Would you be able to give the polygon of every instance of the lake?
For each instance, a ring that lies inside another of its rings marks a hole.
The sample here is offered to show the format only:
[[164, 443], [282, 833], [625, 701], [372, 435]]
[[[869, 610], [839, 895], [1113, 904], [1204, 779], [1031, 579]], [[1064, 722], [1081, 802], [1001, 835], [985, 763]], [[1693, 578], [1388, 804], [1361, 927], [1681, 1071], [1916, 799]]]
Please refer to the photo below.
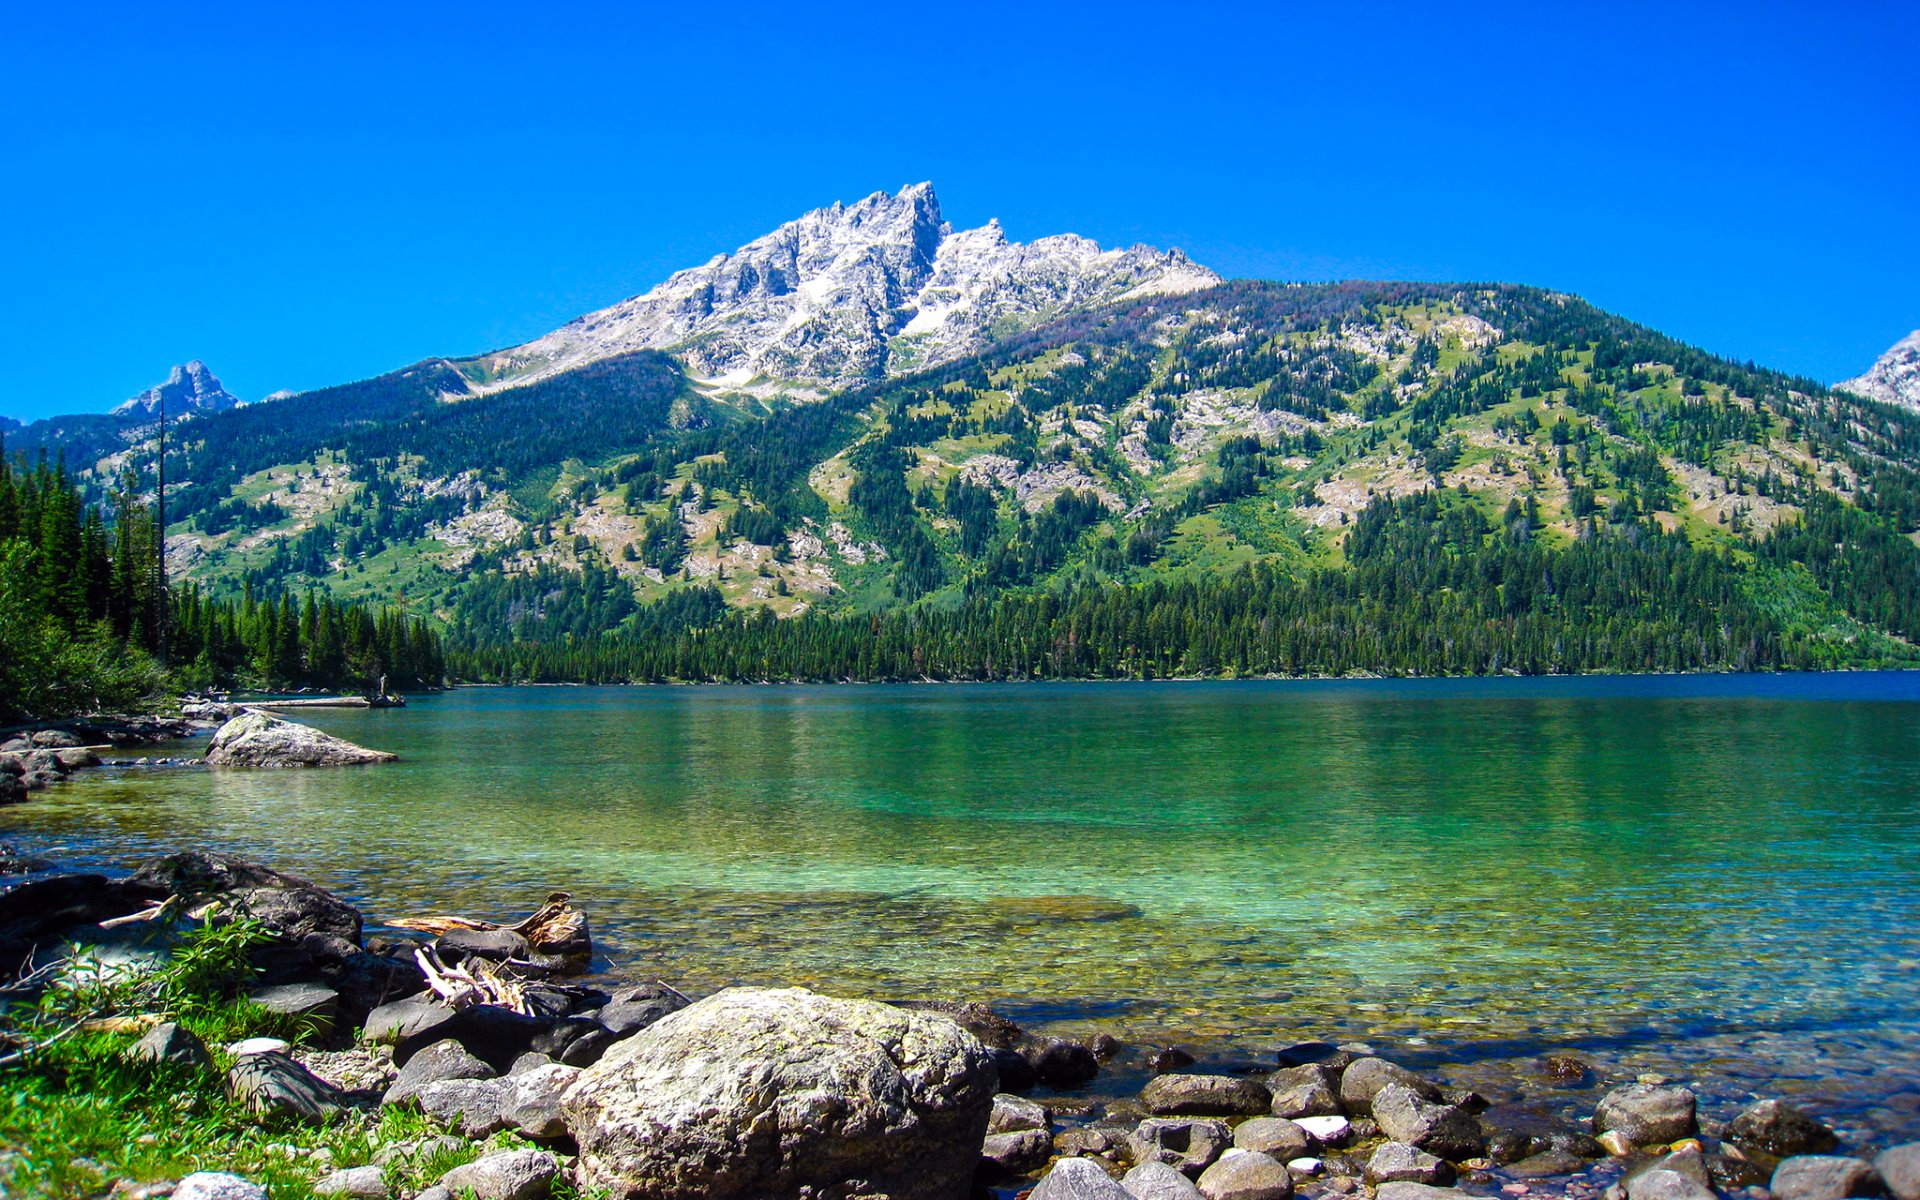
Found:
[[518, 919], [553, 889], [571, 890], [588, 911], [609, 971], [704, 991], [729, 983], [799, 983], [847, 995], [985, 999], [1032, 1027], [1191, 1044], [1215, 1056], [1265, 1057], [1292, 1040], [1362, 1040], [1408, 1062], [1492, 1088], [1547, 1049], [1582, 1052], [1612, 1078], [1652, 1070], [1700, 1081], [1710, 1111], [1752, 1094], [1797, 1096], [1869, 1136], [1920, 1133], [1920, 673], [1524, 680], [929, 686], [471, 689], [414, 699], [406, 710], [306, 712], [299, 719], [403, 757], [394, 766], [305, 772], [114, 769], [86, 773], [0, 815], [5, 837], [69, 863], [122, 865], [159, 850], [201, 845], [258, 858], [343, 892], [375, 917], [445, 913]]

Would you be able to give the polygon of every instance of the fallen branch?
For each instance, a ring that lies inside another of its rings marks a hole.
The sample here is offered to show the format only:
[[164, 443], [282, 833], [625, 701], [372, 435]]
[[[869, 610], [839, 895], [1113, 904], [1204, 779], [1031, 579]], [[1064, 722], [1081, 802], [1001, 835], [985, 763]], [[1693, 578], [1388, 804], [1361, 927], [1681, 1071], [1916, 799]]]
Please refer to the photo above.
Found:
[[432, 946], [415, 950], [414, 956], [424, 975], [429, 989], [452, 1008], [459, 1010], [481, 1004], [503, 1007], [530, 1016], [531, 1010], [519, 982], [498, 974], [485, 960], [468, 959], [466, 965], [456, 967], [445, 964]]
[[51, 1036], [39, 1042], [26, 1044], [18, 1050], [0, 1057], [0, 1068], [13, 1066], [30, 1056], [44, 1051], [65, 1038], [78, 1031], [87, 1023], [84, 1018], [73, 1022]]

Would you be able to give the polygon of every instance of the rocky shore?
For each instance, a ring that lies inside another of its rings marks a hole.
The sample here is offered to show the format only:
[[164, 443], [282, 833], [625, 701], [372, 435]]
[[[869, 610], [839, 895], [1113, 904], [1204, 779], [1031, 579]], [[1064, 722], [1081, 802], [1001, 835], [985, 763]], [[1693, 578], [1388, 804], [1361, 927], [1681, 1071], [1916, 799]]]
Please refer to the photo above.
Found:
[[[1456, 1200], [1465, 1195], [1603, 1200], [1829, 1200], [1873, 1194], [1920, 1200], [1920, 1146], [1848, 1145], [1815, 1114], [1769, 1098], [1732, 1113], [1706, 1112], [1686, 1082], [1653, 1076], [1606, 1080], [1591, 1062], [1568, 1054], [1541, 1059], [1541, 1074], [1590, 1091], [1591, 1107], [1573, 1119], [1542, 1118], [1389, 1062], [1365, 1046], [1304, 1043], [1276, 1049], [1267, 1063], [1197, 1061], [1176, 1047], [1132, 1045], [1113, 1033], [1072, 1040], [1032, 1033], [978, 1003], [843, 1000], [796, 988], [733, 988], [694, 998], [664, 982], [582, 983], [592, 953], [586, 913], [561, 894], [515, 925], [458, 917], [399, 918], [369, 937], [362, 913], [313, 882], [225, 855], [193, 850], [147, 862], [125, 878], [67, 874], [0, 856], [0, 873], [28, 871], [0, 894], [0, 963], [24, 964], [12, 1004], [78, 970], [161, 971], [190, 930], [241, 919], [259, 927], [245, 998], [287, 1022], [294, 1035], [210, 1046], [165, 1011], [114, 1013], [129, 1064], [204, 1080], [257, 1118], [263, 1136], [298, 1142], [288, 1130], [363, 1129], [357, 1162], [326, 1150], [299, 1151], [296, 1174], [306, 1194], [376, 1200], [534, 1200], [551, 1195], [669, 1198], [860, 1197], [948, 1200], [1031, 1191], [1033, 1200], [1281, 1200], [1293, 1197]], [[198, 1171], [176, 1178], [102, 1178], [102, 1194], [255, 1200], [268, 1193], [238, 1172]], [[424, 1133], [380, 1141], [401, 1111]], [[1145, 1085], [1120, 1097], [1102, 1083], [1137, 1074]], [[38, 1047], [0, 1051], [26, 1070]]]

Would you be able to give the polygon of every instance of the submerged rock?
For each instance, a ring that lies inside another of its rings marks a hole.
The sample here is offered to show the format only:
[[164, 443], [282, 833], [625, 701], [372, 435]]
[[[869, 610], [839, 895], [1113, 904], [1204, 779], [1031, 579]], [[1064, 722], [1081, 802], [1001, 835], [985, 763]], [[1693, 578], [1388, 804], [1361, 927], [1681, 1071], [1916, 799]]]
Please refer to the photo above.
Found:
[[1633, 1083], [1610, 1091], [1597, 1106], [1594, 1119], [1595, 1133], [1616, 1134], [1634, 1147], [1666, 1145], [1697, 1133], [1695, 1094], [1686, 1088], [1640, 1083]]
[[960, 1200], [971, 1188], [997, 1085], [990, 1051], [949, 1018], [870, 1002], [833, 999], [802, 989], [728, 989], [681, 1010], [616, 1046], [569, 1089], [562, 1104], [567, 1126], [580, 1149], [576, 1175], [583, 1190], [602, 1189], [621, 1197], [779, 1200], [821, 1194], [851, 1194], [907, 1200]]
[[397, 755], [362, 747], [304, 725], [300, 725], [257, 710], [248, 710], [222, 725], [215, 734], [205, 757], [209, 765], [247, 767], [293, 767], [357, 765], [396, 761]]

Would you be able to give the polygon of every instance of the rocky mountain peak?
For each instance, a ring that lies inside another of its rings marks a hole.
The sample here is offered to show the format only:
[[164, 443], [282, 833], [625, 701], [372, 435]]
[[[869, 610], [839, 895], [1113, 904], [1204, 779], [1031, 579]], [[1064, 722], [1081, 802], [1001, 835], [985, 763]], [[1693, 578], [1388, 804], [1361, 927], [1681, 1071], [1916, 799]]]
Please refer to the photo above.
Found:
[[237, 407], [244, 402], [227, 390], [201, 360], [193, 360], [172, 367], [165, 381], [127, 400], [112, 410], [115, 416], [145, 416], [157, 414], [163, 401], [169, 415], [184, 415], [190, 412], [215, 412]]
[[1894, 345], [1865, 374], [1834, 386], [1863, 397], [1920, 411], [1920, 330], [1916, 330]]
[[1142, 246], [1112, 251], [1071, 233], [1024, 244], [1009, 242], [997, 221], [956, 233], [943, 218], [933, 184], [925, 182], [812, 211], [731, 253], [675, 274], [653, 290], [577, 320], [531, 343], [476, 360], [483, 391], [539, 380], [599, 360], [644, 348], [676, 354], [694, 377], [715, 390], [770, 394], [851, 386], [963, 356], [1010, 330], [1030, 327], [1085, 308], [1150, 294], [1186, 292], [1218, 284], [1220, 278], [1182, 255]]

